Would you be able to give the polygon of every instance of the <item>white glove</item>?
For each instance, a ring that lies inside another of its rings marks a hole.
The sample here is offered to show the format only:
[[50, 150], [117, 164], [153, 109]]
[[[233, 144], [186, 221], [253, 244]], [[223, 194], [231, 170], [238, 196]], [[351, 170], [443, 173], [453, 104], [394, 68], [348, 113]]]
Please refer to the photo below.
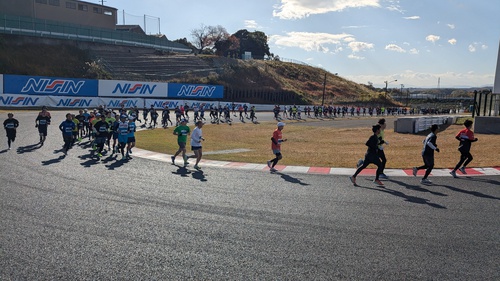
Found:
[[384, 140], [385, 144], [388, 145], [389, 145], [389, 142]]

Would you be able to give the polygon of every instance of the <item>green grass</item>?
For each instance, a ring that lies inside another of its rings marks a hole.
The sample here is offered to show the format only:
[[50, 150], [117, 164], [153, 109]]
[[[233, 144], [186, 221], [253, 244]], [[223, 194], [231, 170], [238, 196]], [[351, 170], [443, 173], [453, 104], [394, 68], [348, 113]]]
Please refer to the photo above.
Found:
[[[329, 127], [316, 127], [312, 122], [310, 126], [299, 126], [287, 121], [287, 125], [283, 131], [283, 137], [289, 140], [282, 145], [283, 160], [279, 163], [286, 165], [320, 166], [329, 167], [353, 167], [359, 158], [363, 158], [366, 151], [365, 141], [370, 137], [370, 130], [366, 128], [341, 129]], [[203, 152], [236, 149], [248, 149], [251, 151], [240, 153], [204, 155], [204, 159], [241, 162], [264, 163], [273, 157], [270, 139], [275, 128], [275, 122], [264, 122], [260, 124], [208, 125], [203, 126], [203, 134], [206, 140], [203, 144]], [[410, 168], [422, 163], [421, 155], [422, 141], [425, 137], [421, 135], [401, 134], [386, 130], [385, 135], [390, 144], [385, 151], [388, 159], [387, 168]], [[169, 154], [174, 154], [178, 147], [176, 137], [172, 133], [174, 128], [160, 129], [137, 131], [137, 146], [144, 149]], [[460, 125], [453, 125], [438, 133], [437, 142], [441, 152], [436, 154], [436, 168], [449, 168], [454, 166], [459, 159], [458, 142], [454, 136], [464, 126]], [[499, 166], [498, 153], [500, 149], [500, 137], [496, 135], [489, 135], [475, 134], [479, 141], [473, 144], [471, 152], [475, 157], [470, 167]], [[191, 154], [190, 147], [188, 142], [188, 150]]]

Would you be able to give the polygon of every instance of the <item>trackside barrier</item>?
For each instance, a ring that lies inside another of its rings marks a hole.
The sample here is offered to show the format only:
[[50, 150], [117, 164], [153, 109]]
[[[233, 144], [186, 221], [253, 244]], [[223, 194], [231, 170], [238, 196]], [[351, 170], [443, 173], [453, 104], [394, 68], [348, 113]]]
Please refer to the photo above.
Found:
[[429, 129], [433, 124], [441, 125], [446, 124], [452, 124], [456, 121], [456, 117], [450, 116], [423, 116], [421, 117], [405, 117], [399, 118], [395, 121], [394, 126], [394, 131], [400, 133], [413, 133], [413, 134], [417, 133], [422, 132]]

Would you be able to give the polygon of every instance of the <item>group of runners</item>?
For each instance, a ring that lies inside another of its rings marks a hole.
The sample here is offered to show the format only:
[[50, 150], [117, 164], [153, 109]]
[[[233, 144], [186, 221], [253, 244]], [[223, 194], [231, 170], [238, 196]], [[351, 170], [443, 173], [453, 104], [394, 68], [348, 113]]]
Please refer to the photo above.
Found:
[[[76, 142], [80, 142], [86, 136], [91, 142], [93, 156], [102, 157], [105, 145], [112, 154], [120, 153], [123, 159], [131, 159], [132, 149], [135, 145], [135, 134], [137, 126], [135, 122], [138, 112], [137, 108], [132, 108], [128, 111], [122, 108], [117, 112], [100, 107], [90, 112], [86, 110], [80, 110], [78, 115], [67, 113], [66, 118], [59, 126], [64, 141], [63, 152], [66, 155]], [[357, 175], [370, 164], [375, 164], [377, 168], [374, 183], [380, 186], [384, 185], [380, 179], [388, 178], [384, 173], [385, 166], [387, 161], [384, 150], [384, 146], [390, 144], [385, 138], [386, 119], [381, 118], [376, 125], [372, 126], [372, 134], [365, 144], [367, 148], [364, 159], [358, 160], [356, 172], [349, 178], [355, 186]], [[176, 157], [181, 154], [184, 161], [185, 166], [189, 164], [186, 152], [187, 137], [191, 136], [190, 145], [196, 159], [194, 168], [199, 169], [199, 163], [202, 157], [202, 141], [206, 140], [202, 137], [202, 128], [205, 123], [203, 118], [196, 117], [195, 122], [195, 127], [192, 133], [187, 123], [187, 118], [181, 118], [173, 132], [177, 137], [179, 148], [171, 158], [174, 165]], [[457, 177], [456, 170], [466, 175], [466, 167], [474, 159], [470, 152], [472, 143], [478, 140], [471, 129], [473, 124], [472, 120], [466, 120], [464, 124], [465, 128], [459, 131], [456, 137], [459, 143], [460, 160], [450, 173], [453, 177]], [[423, 142], [422, 157], [424, 165], [413, 168], [413, 176], [417, 175], [418, 170], [425, 169], [425, 174], [420, 183], [427, 184], [432, 183], [428, 178], [434, 166], [434, 151], [439, 152], [437, 140], [438, 125], [432, 125], [429, 133]], [[275, 157], [266, 163], [272, 172], [276, 172], [275, 165], [282, 159], [281, 144], [288, 140], [283, 138], [282, 130], [286, 124], [280, 121], [271, 138], [271, 149]], [[51, 123], [51, 116], [44, 105], [35, 120], [35, 126], [38, 130], [39, 143], [42, 147], [47, 137], [47, 128]], [[8, 117], [3, 124], [6, 132], [9, 151], [16, 137], [16, 133], [19, 123], [12, 113], [8, 113]], [[143, 115], [146, 123], [147, 116]]]
[[[368, 147], [364, 159], [360, 159], [357, 164], [357, 169], [353, 175], [349, 177], [350, 181], [356, 186], [356, 176], [371, 163], [377, 166], [375, 178], [373, 182], [379, 186], [384, 185], [380, 178], [388, 178], [384, 173], [385, 166], [387, 161], [384, 151], [384, 145], [390, 144], [385, 139], [384, 130], [386, 126], [385, 119], [381, 118], [372, 128], [373, 135], [371, 135], [365, 144]], [[465, 128], [459, 131], [455, 137], [459, 142], [458, 149], [460, 153], [460, 159], [454, 168], [450, 173], [454, 178], [458, 177], [455, 171], [459, 170], [463, 174], [467, 174], [466, 169], [467, 165], [474, 159], [470, 151], [472, 143], [477, 141], [472, 130], [473, 121], [467, 119], [464, 123]], [[437, 133], [439, 128], [437, 124], [433, 124], [430, 128], [430, 132], [423, 141], [423, 147], [421, 153], [424, 165], [412, 168], [412, 172], [413, 176], [417, 176], [418, 170], [425, 169], [425, 173], [421, 181], [422, 184], [433, 184], [428, 178], [434, 166], [434, 152], [440, 152], [437, 143]]]

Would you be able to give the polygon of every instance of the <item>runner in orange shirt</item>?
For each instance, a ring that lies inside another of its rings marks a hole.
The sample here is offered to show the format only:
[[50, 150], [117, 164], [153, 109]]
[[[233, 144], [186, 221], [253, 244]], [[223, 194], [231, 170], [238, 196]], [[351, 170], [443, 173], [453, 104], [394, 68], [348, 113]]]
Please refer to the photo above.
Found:
[[273, 132], [273, 135], [271, 139], [272, 143], [271, 147], [273, 152], [276, 156], [274, 159], [267, 161], [267, 164], [270, 169], [271, 172], [275, 172], [278, 171], [274, 168], [278, 162], [278, 161], [282, 159], [281, 148], [281, 143], [287, 141], [287, 139], [283, 139], [282, 135], [282, 131], [285, 125], [286, 124], [282, 122], [278, 122], [277, 125], [278, 128]]

